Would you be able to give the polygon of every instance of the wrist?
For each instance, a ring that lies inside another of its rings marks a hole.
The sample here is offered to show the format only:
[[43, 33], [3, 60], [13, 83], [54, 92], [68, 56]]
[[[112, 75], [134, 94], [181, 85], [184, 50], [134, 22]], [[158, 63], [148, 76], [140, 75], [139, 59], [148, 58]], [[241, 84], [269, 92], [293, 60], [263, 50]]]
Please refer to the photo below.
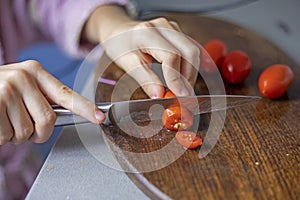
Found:
[[82, 39], [91, 43], [100, 43], [109, 38], [120, 32], [116, 30], [119, 30], [122, 26], [122, 25], [134, 22], [127, 14], [124, 8], [120, 6], [116, 5], [105, 5], [97, 7], [93, 12], [92, 12], [85, 25], [82, 34]]

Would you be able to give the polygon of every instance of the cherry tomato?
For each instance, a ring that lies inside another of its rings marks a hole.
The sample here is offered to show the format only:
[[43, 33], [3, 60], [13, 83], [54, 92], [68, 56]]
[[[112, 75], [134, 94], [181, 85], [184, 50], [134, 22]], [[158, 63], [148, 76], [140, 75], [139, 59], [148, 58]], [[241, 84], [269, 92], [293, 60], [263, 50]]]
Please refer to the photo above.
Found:
[[194, 133], [190, 131], [178, 131], [176, 134], [175, 138], [177, 139], [178, 143], [187, 148], [192, 149], [197, 148], [197, 147], [202, 145], [202, 138]]
[[172, 105], [164, 110], [162, 117], [162, 121], [164, 126], [168, 129], [174, 131], [187, 129], [191, 127], [193, 123], [193, 115], [187, 108], [179, 106], [180, 105]]
[[[211, 73], [216, 72], [218, 68], [221, 68], [222, 64], [222, 62], [227, 52], [227, 47], [223, 41], [216, 39], [215, 40], [211, 40], [207, 42], [204, 46], [204, 49], [208, 52], [201, 52], [201, 58], [200, 60], [201, 64], [201, 68], [202, 68], [204, 72]], [[214, 63], [213, 64], [208, 56], [209, 55], [210, 56]], [[216, 67], [217, 65], [217, 69]]]
[[246, 53], [242, 51], [236, 50], [237, 51], [232, 51], [227, 54], [224, 59], [223, 62], [221, 70], [222, 75], [224, 79], [228, 82], [233, 84], [242, 82], [246, 79], [250, 72], [251, 68], [251, 62], [249, 57]]
[[277, 98], [283, 95], [286, 91], [292, 82], [294, 77], [293, 71], [291, 70], [289, 66], [281, 64], [277, 64], [270, 66], [263, 71], [260, 75], [258, 82], [258, 85], [260, 93], [264, 96], [272, 99]]
[[167, 98], [176, 97], [176, 96], [172, 91], [168, 89], [168, 91], [167, 89], [164, 95], [164, 98]]

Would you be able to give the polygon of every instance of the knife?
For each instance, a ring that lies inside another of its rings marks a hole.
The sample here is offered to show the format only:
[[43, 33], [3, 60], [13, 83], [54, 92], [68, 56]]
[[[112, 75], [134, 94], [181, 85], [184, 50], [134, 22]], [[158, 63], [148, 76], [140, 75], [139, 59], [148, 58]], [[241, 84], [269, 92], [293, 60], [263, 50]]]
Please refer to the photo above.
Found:
[[[164, 109], [171, 105], [178, 104], [187, 108], [191, 111], [193, 115], [197, 115], [206, 113], [219, 111], [244, 105], [256, 103], [262, 97], [254, 96], [232, 95], [201, 95], [199, 96], [171, 97], [172, 98], [145, 99], [115, 102], [109, 102], [95, 103], [98, 107], [106, 116], [106, 120], [103, 124], [116, 124], [130, 121], [139, 122], [161, 119]], [[86, 123], [90, 123], [88, 120], [78, 115], [74, 114], [70, 111], [60, 106], [56, 105], [52, 105], [52, 107], [55, 112], [57, 116], [55, 126], [62, 126]]]

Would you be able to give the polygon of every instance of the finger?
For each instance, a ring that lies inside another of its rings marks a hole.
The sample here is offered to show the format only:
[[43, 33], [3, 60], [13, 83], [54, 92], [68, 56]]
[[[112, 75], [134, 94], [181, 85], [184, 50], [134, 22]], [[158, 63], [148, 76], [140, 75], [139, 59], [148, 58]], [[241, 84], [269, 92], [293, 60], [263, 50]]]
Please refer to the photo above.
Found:
[[150, 22], [165, 39], [167, 40], [175, 47], [180, 51], [179, 53], [190, 63], [197, 68], [198, 68], [199, 63], [200, 51], [199, 47], [194, 43], [190, 37], [177, 30], [178, 29], [180, 30], [179, 26], [174, 22], [170, 23], [166, 18], [157, 18], [155, 19], [150, 21]]
[[[172, 31], [168, 31], [168, 29], [174, 29], [178, 31], [181, 31], [177, 23], [175, 22], [170, 22], [168, 21], [164, 18], [160, 18], [156, 19], [151, 21], [151, 22], [155, 27], [159, 27], [158, 31], [169, 41], [178, 49], [180, 49], [180, 53], [183, 58], [181, 64], [181, 71], [182, 75], [186, 78], [192, 87], [195, 83], [196, 79], [198, 75], [198, 70], [200, 63], [200, 50], [198, 46], [187, 36], [178, 32]], [[162, 28], [168, 28], [166, 29], [160, 29]]]
[[9, 142], [13, 136], [14, 131], [13, 130], [12, 126], [8, 118], [6, 111], [6, 106], [2, 103], [0, 103], [0, 122], [1, 120], [0, 127], [0, 145], [3, 145]]
[[148, 53], [154, 57], [157, 61], [161, 63], [164, 77], [166, 83], [168, 88], [169, 88], [176, 94], [181, 96], [182, 95], [188, 95], [189, 93], [186, 87], [186, 86], [182, 80], [180, 72], [181, 71], [180, 66], [181, 61], [179, 55], [169, 52], [165, 50], [149, 49], [142, 50]]
[[[136, 41], [138, 47], [139, 45], [141, 51], [150, 55], [156, 59], [157, 61], [161, 63], [165, 80], [167, 85], [175, 94], [180, 95], [188, 95], [189, 93], [184, 83], [181, 78], [180, 71], [181, 56], [177, 48], [175, 47], [167, 40], [155, 29], [148, 23], [143, 24], [146, 28]], [[151, 38], [151, 40], [148, 39]]]
[[[56, 103], [70, 110], [74, 113], [80, 115], [85, 118], [92, 122], [97, 123], [102, 123], [105, 119], [105, 115], [98, 109], [96, 105], [87, 99], [75, 92], [55, 78], [46, 71], [37, 63], [33, 62], [28, 64], [31, 65], [31, 69], [36, 71], [36, 74], [38, 86], [48, 98], [52, 100]], [[49, 114], [50, 118], [52, 118], [52, 113], [51, 115], [48, 109], [45, 112]], [[24, 63], [27, 64], [29, 63]]]
[[160, 98], [163, 96], [164, 92], [164, 88], [158, 76], [155, 74], [153, 72], [149, 67], [150, 65], [149, 60], [148, 58], [144, 59], [143, 60], [143, 56], [139, 56], [136, 52], [132, 52], [114, 61], [117, 63], [126, 63], [123, 67], [127, 74], [134, 78], [143, 89], [150, 98]]
[[184, 59], [182, 59], [181, 66], [181, 73], [183, 77], [186, 81], [185, 82], [187, 88], [189, 88], [190, 94], [193, 93], [193, 88], [196, 82], [198, 75], [198, 69], [194, 67], [194, 66]]
[[31, 95], [25, 92], [23, 97], [24, 101], [24, 103], [26, 106], [34, 122], [34, 132], [30, 138], [30, 140], [36, 143], [42, 143], [47, 141], [50, 137], [53, 131], [56, 118], [56, 115], [52, 108], [42, 93], [41, 94], [36, 86], [35, 89], [31, 89], [33, 90], [34, 94]]
[[[26, 83], [28, 78], [29, 77], [25, 78], [25, 76], [19, 76], [20, 74], [24, 75], [25, 70], [8, 70], [7, 73], [2, 74], [4, 79], [5, 75], [7, 75], [5, 80], [0, 83], [1, 97], [0, 96], [1, 131], [1, 135], [5, 135], [5, 139], [10, 139], [11, 142], [18, 144], [23, 142], [28, 139], [31, 135], [33, 131], [33, 127], [31, 119], [24, 105], [22, 100], [22, 96], [20, 92], [22, 89], [27, 87]], [[23, 81], [23, 77], [25, 84], [21, 83], [22, 86], [21, 89], [16, 86], [21, 81]], [[16, 79], [20, 81], [11, 81]]]
[[29, 139], [34, 131], [33, 123], [28, 113], [28, 112], [23, 103], [21, 97], [17, 97], [8, 102], [7, 108], [7, 114], [10, 120], [12, 126], [14, 130], [14, 136], [11, 141], [11, 142], [15, 144], [19, 144], [24, 142]]
[[182, 32], [182, 31], [177, 22], [173, 21], [169, 21], [170, 24], [173, 28], [174, 29], [180, 32]]
[[[22, 84], [16, 84], [16, 90], [21, 92], [21, 97], [17, 97], [8, 104], [8, 108], [9, 107], [14, 109], [9, 109], [9, 115], [10, 119], [13, 119], [12, 124], [15, 130], [15, 136], [13, 142], [18, 143], [24, 141], [30, 137], [30, 140], [37, 143], [41, 143], [47, 141], [52, 133], [54, 128], [54, 124], [56, 119], [56, 115], [49, 103], [41, 92], [35, 81], [32, 81], [31, 77], [26, 71], [18, 70], [18, 78], [22, 79]], [[32, 124], [32, 123], [34, 123], [34, 129]], [[33, 132], [35, 133], [31, 136]], [[23, 102], [19, 100], [23, 100]]]

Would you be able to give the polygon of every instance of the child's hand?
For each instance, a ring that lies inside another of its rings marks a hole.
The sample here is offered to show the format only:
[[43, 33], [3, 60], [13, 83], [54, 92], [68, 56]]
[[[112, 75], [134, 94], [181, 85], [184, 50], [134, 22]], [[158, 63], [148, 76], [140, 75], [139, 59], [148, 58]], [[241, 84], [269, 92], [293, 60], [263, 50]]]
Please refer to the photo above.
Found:
[[183, 34], [177, 24], [164, 18], [159, 18], [148, 21], [135, 21], [130, 19], [126, 14], [122, 8], [112, 5], [100, 6], [90, 17], [86, 25], [85, 32], [86, 38], [93, 42], [100, 42], [103, 46], [108, 56], [137, 81], [143, 88], [146, 93], [151, 97], [162, 97], [164, 93], [164, 88], [159, 78], [152, 72], [151, 67], [152, 57], [162, 64], [162, 72], [167, 85], [176, 95], [191, 95], [198, 73], [198, 69], [200, 61], [200, 50], [196, 44]]
[[[37, 61], [26, 61], [18, 63], [6, 65], [0, 67], [0, 89], [1, 93], [0, 98], [0, 144], [4, 144], [10, 142], [18, 144], [28, 140], [38, 143], [45, 142], [50, 136], [53, 130], [56, 116], [49, 102], [50, 101], [60, 105], [82, 116], [95, 123], [99, 123], [103, 121], [105, 117], [96, 107], [93, 103], [89, 101], [63, 84], [43, 69], [43, 68]], [[98, 113], [98, 117], [96, 117], [96, 113]]]

